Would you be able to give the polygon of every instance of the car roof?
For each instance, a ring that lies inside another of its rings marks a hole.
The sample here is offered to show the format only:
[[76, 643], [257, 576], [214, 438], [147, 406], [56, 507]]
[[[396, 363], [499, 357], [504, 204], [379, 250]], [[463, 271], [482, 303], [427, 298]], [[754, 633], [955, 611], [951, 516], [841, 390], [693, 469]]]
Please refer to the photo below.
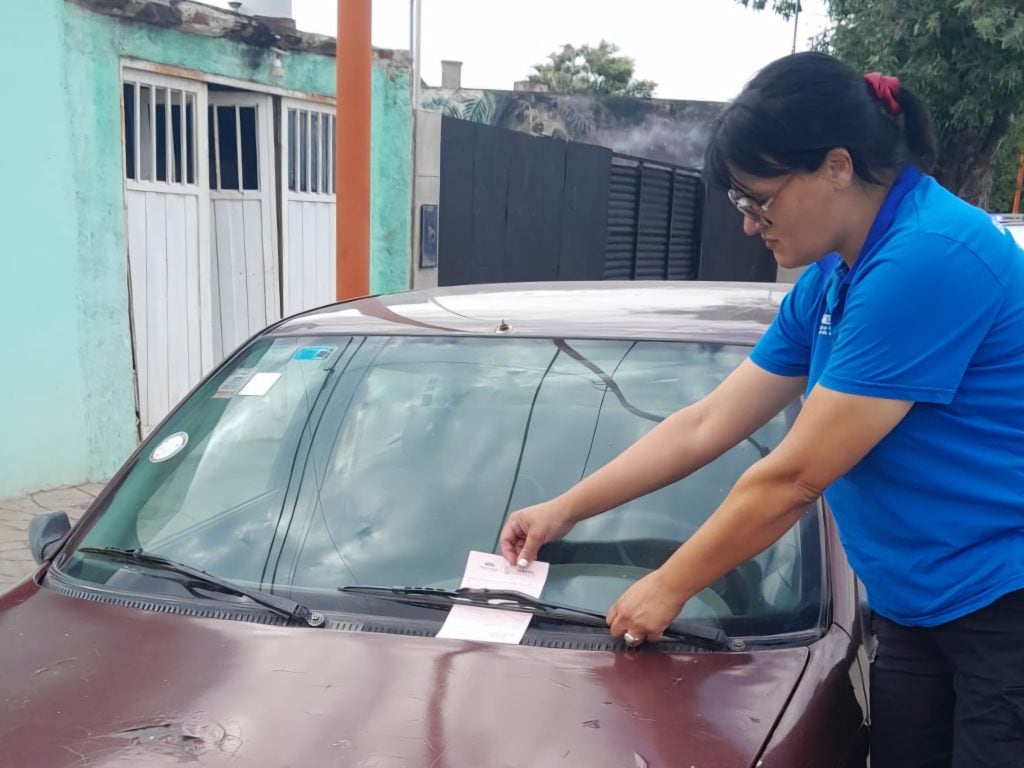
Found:
[[769, 325], [790, 285], [779, 283], [740, 283], [681, 281], [598, 281], [475, 285], [427, 289], [361, 298], [319, 308], [288, 318], [267, 331], [272, 337], [317, 334], [421, 335], [466, 335], [575, 338], [664, 339], [746, 344], [754, 344]]
[[1024, 248], [1024, 215], [1018, 214], [992, 214], [993, 220], [1009, 231], [1017, 243]]

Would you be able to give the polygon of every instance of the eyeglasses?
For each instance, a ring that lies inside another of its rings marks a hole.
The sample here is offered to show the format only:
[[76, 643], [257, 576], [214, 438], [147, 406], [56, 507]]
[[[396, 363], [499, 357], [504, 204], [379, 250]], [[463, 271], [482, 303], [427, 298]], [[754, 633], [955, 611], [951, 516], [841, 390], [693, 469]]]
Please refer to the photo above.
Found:
[[763, 229], [772, 225], [772, 221], [766, 216], [766, 212], [782, 191], [795, 176], [790, 175], [784, 183], [766, 201], [759, 202], [733, 188], [728, 189], [728, 198], [739, 211], [746, 217], [750, 218], [759, 228]]

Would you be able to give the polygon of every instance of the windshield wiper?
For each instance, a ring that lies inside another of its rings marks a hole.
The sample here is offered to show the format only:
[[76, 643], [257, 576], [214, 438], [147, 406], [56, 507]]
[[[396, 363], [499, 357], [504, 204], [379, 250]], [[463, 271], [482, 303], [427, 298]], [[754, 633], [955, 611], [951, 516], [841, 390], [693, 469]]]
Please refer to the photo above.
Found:
[[[402, 587], [356, 585], [337, 588], [343, 593], [373, 596], [413, 605], [429, 607], [450, 607], [460, 605], [492, 608], [530, 613], [544, 620], [607, 628], [605, 614], [585, 609], [542, 600], [518, 591], [477, 588], [463, 588], [449, 590], [427, 587]], [[731, 649], [729, 637], [719, 628], [703, 623], [677, 619], [669, 625], [663, 633], [664, 639], [682, 641], [723, 650]]]
[[157, 568], [186, 576], [209, 587], [217, 588], [221, 591], [245, 597], [258, 604], [289, 620], [303, 622], [312, 627], [322, 627], [325, 623], [325, 617], [320, 611], [312, 611], [305, 606], [292, 600], [253, 589], [247, 588], [188, 565], [177, 562], [165, 557], [144, 552], [139, 548], [134, 550], [114, 547], [80, 547], [74, 552], [106, 556], [118, 560]]

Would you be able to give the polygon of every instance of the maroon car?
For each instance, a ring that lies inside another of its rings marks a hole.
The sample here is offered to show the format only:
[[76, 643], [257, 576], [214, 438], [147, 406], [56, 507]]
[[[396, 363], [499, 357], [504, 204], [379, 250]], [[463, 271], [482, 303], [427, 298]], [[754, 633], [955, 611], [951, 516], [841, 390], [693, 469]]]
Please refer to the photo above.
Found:
[[[601, 616], [628, 586], [658, 566], [710, 515], [743, 471], [780, 442], [799, 410], [797, 403], [707, 467], [678, 483], [578, 525], [567, 538], [540, 551], [550, 571], [540, 598], [508, 594], [499, 604], [459, 585], [470, 551], [493, 552], [508, 512], [555, 496], [615, 456], [666, 416], [709, 393], [745, 356], [775, 314], [784, 286], [686, 283], [561, 283], [439, 289], [341, 303], [284, 320], [250, 341], [196, 388], [132, 456], [72, 531], [60, 512], [33, 520], [30, 544], [41, 566], [31, 578], [0, 598], [0, 767], [37, 768], [166, 765], [472, 767], [614, 766], [729, 767], [864, 766], [867, 752], [867, 665], [858, 588], [826, 508], [816, 504], [780, 541], [691, 599], [663, 641], [632, 650], [610, 637]], [[468, 604], [533, 615], [518, 645], [436, 638], [452, 606]]]

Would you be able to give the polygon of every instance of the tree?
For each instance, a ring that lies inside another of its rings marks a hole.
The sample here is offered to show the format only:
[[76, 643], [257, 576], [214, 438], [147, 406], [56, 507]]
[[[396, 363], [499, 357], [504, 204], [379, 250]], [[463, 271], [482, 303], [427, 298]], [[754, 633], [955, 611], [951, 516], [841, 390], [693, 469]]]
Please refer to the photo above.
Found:
[[[815, 43], [816, 48], [833, 54], [857, 69], [895, 74], [928, 105], [935, 125], [938, 148], [937, 179], [959, 196], [982, 207], [988, 207], [998, 150], [1009, 134], [1017, 132], [1013, 119], [1024, 103], [1024, 10], [1018, 0], [825, 0], [832, 26]], [[792, 10], [795, 5], [787, 0], [769, 0], [774, 11]], [[1016, 152], [1011, 162], [999, 163], [999, 174], [1016, 173]], [[768, 0], [737, 0], [752, 7], [766, 7]], [[1007, 205], [1003, 200], [996, 200], [997, 208]]]
[[993, 160], [993, 186], [989, 201], [989, 209], [998, 212], [1010, 212], [1016, 189], [1016, 182], [1020, 155], [1024, 146], [1024, 119], [1016, 118], [1013, 122], [1010, 131], [997, 151]]
[[803, 11], [803, 6], [798, 4], [797, 0], [737, 0], [742, 4], [758, 11], [763, 10], [770, 4], [773, 11], [788, 20], [797, 10]]
[[607, 95], [620, 95], [651, 98], [657, 85], [654, 81], [634, 79], [634, 59], [618, 54], [619, 47], [602, 39], [597, 46], [584, 45], [578, 48], [568, 44], [563, 45], [561, 50], [549, 54], [547, 62], [533, 66], [535, 72], [529, 76], [529, 81], [546, 85], [550, 91], [558, 93], [595, 93]]

